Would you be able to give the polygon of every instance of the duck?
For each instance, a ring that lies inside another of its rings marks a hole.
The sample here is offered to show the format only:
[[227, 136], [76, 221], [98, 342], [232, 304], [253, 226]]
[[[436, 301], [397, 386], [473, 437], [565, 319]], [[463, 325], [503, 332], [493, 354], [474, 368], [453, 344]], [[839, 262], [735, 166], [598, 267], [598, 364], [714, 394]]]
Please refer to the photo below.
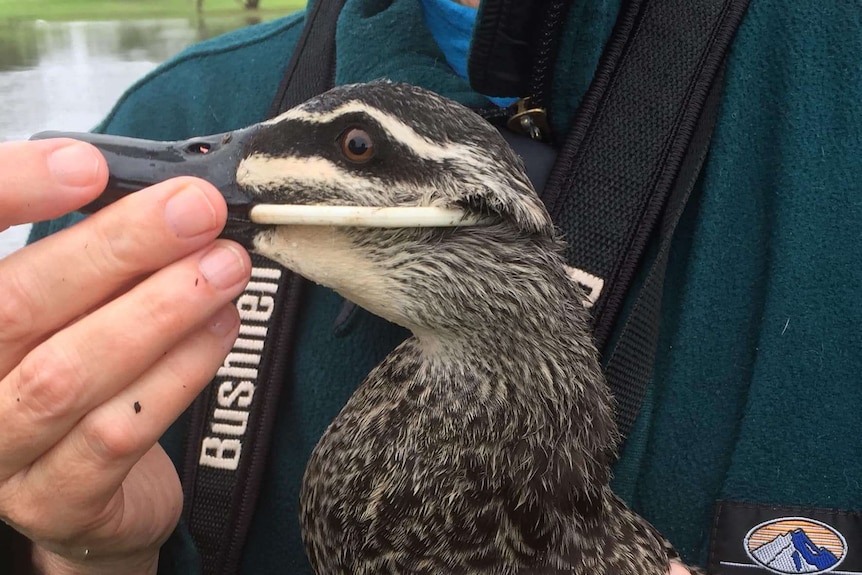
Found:
[[[633, 511], [610, 488], [611, 468], [619, 442], [610, 395], [591, 334], [585, 296], [566, 268], [563, 239], [530, 182], [522, 162], [497, 129], [473, 111], [423, 88], [380, 81], [334, 88], [270, 120], [232, 134], [145, 146], [193, 155], [183, 173], [207, 177], [223, 191], [234, 214], [227, 233], [252, 250], [339, 294], [374, 314], [408, 329], [412, 334], [367, 375], [320, 438], [307, 463], [300, 498], [300, 522], [309, 561], [317, 575], [426, 574], [505, 575], [665, 575], [678, 554], [653, 526]], [[459, 212], [482, 225], [399, 227], [324, 225], [259, 225], [248, 220], [248, 207], [270, 205], [442, 208]], [[155, 177], [129, 168], [142, 142], [88, 134], [87, 139], [106, 151], [119, 196]]]

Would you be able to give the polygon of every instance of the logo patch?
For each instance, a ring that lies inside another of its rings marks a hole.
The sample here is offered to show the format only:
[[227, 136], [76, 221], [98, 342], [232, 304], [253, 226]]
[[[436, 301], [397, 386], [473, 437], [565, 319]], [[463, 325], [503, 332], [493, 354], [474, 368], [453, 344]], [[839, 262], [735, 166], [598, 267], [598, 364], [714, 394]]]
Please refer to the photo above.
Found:
[[719, 501], [716, 507], [708, 563], [709, 572], [715, 575], [823, 574], [838, 575], [862, 575], [862, 512], [845, 510], [779, 505], [769, 505], [732, 501]]
[[752, 561], [775, 573], [784, 574], [810, 573], [815, 574], [831, 571], [841, 563], [847, 554], [847, 543], [842, 535], [827, 524], [804, 517], [784, 517], [761, 523], [750, 530], [744, 539], [745, 551]]

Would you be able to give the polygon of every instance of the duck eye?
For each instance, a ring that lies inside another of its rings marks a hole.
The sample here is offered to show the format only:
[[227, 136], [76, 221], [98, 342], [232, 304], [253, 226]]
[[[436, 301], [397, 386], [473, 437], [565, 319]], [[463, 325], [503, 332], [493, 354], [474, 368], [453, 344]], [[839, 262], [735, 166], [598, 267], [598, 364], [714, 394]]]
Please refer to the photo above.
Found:
[[356, 163], [364, 163], [370, 160], [374, 155], [374, 145], [371, 137], [366, 131], [359, 128], [353, 128], [346, 131], [341, 138], [341, 150], [345, 157], [350, 161]]

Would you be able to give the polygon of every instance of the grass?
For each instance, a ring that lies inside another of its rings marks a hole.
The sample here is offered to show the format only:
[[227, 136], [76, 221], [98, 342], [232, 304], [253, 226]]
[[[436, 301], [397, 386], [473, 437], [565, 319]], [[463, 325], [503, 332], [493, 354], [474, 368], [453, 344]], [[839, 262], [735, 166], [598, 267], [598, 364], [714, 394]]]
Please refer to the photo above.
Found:
[[[0, 20], [42, 20], [55, 21], [182, 17], [191, 17], [196, 15], [195, 0], [0, 0]], [[260, 0], [260, 11], [245, 11], [238, 0], [203, 0], [203, 16], [211, 16], [246, 14], [266, 19], [290, 13], [303, 8], [306, 4], [306, 0]]]

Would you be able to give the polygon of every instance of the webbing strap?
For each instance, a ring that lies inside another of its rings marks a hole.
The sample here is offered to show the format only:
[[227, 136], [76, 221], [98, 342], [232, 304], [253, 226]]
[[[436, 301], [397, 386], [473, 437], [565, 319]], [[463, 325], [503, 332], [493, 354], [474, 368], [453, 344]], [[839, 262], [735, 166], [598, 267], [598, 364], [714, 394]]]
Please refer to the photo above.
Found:
[[270, 116], [273, 117], [333, 87], [335, 78], [335, 37], [338, 18], [346, 0], [315, 0], [306, 17], [306, 23], [270, 110]]
[[[236, 303], [241, 319], [239, 337], [213, 381], [193, 404], [183, 478], [185, 502], [184, 517], [200, 555], [203, 575], [230, 575], [238, 571], [242, 551], [255, 508], [267, 460], [278, 403], [291, 353], [303, 282], [300, 277], [264, 258], [252, 255], [252, 279]], [[335, 68], [335, 28], [344, 0], [318, 0], [308, 12], [305, 26], [269, 112], [272, 117], [332, 87]]]
[[[567, 260], [588, 292], [592, 307], [596, 342], [604, 357], [614, 359], [606, 367], [607, 380], [616, 398], [621, 432], [625, 435], [635, 419], [652, 372], [660, 317], [658, 310], [666, 260], [660, 259], [625, 328], [614, 352], [607, 351], [606, 344], [673, 191], [677, 190], [679, 204], [664, 227], [667, 243], [689, 195], [682, 192], [696, 179], [709, 143], [721, 82], [721, 67], [749, 0], [631, 0], [625, 2], [590, 88], [584, 98], [548, 182], [543, 198], [556, 223], [566, 231]], [[706, 110], [710, 93], [716, 98], [715, 110]]]
[[687, 205], [701, 169], [706, 158], [720, 103], [722, 84], [720, 80], [714, 83], [707, 100], [705, 108], [664, 213], [659, 231], [658, 249], [634, 303], [631, 312], [626, 319], [616, 343], [606, 355], [605, 375], [614, 393], [616, 422], [623, 437], [627, 436], [636, 421], [651, 377], [659, 336], [660, 316], [665, 274], [672, 242], [677, 225]]

